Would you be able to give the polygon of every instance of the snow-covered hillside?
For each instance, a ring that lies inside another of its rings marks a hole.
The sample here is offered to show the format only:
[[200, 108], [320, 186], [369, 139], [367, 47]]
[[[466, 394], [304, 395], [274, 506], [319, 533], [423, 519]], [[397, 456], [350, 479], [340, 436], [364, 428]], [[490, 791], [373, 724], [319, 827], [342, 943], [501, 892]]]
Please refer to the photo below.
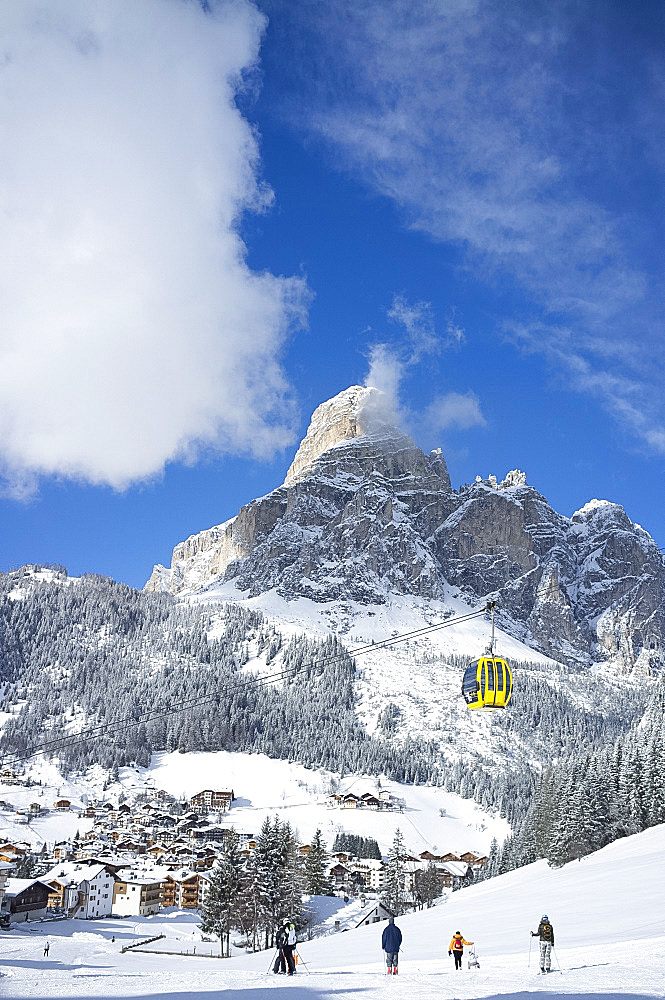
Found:
[[[188, 798], [205, 788], [232, 788], [238, 798], [224, 818], [224, 825], [231, 825], [240, 833], [257, 834], [266, 816], [277, 816], [297, 830], [302, 842], [309, 842], [318, 827], [330, 849], [339, 831], [376, 839], [382, 851], [387, 853], [397, 828], [401, 829], [408, 849], [416, 855], [428, 849], [434, 853], [488, 853], [493, 836], [501, 843], [510, 831], [506, 821], [485, 811], [473, 801], [435, 787], [402, 785], [382, 778], [380, 786], [405, 802], [404, 812], [386, 812], [329, 808], [325, 802], [335, 776], [325, 771], [309, 769], [297, 763], [271, 759], [262, 754], [221, 752], [155, 754], [150, 769], [121, 768], [118, 782], [109, 784], [103, 768], [93, 769], [83, 778], [63, 779], [54, 765], [36, 761], [28, 772], [35, 783], [29, 787], [0, 784], [0, 798], [25, 811], [34, 800], [50, 807], [61, 795], [72, 800], [73, 811], [32, 818], [29, 824], [20, 823], [12, 810], [0, 810], [0, 839], [26, 841], [37, 847], [84, 833], [93, 823], [80, 817], [78, 810], [95, 796], [116, 802], [121, 792], [128, 802], [141, 792], [161, 788], [177, 798]], [[340, 790], [361, 793], [376, 790], [377, 778], [351, 774], [338, 782]]]
[[[0, 938], [0, 989], [6, 997], [85, 1000], [99, 997], [162, 1000], [185, 1000], [222, 994], [232, 1000], [259, 1000], [277, 990], [280, 996], [287, 990], [289, 1000], [383, 1000], [387, 990], [401, 1000], [429, 1000], [434, 996], [469, 998], [544, 994], [551, 1000], [589, 996], [630, 1000], [664, 995], [665, 941], [663, 911], [665, 827], [661, 826], [613, 844], [598, 853], [555, 870], [540, 862], [452, 895], [443, 905], [398, 919], [404, 936], [398, 979], [384, 978], [380, 940], [382, 923], [299, 944], [301, 962], [296, 981], [268, 974], [272, 954], [262, 953], [224, 961], [209, 957], [213, 945], [202, 942], [192, 916], [175, 912], [141, 920], [101, 920], [85, 925], [63, 922], [18, 928]], [[555, 970], [547, 977], [536, 975], [535, 947], [529, 934], [545, 911], [555, 926]], [[481, 968], [454, 972], [446, 951], [451, 935], [458, 929], [476, 944]], [[161, 933], [160, 953], [121, 952], [121, 946]], [[45, 941], [51, 943], [48, 958], [43, 955]]]

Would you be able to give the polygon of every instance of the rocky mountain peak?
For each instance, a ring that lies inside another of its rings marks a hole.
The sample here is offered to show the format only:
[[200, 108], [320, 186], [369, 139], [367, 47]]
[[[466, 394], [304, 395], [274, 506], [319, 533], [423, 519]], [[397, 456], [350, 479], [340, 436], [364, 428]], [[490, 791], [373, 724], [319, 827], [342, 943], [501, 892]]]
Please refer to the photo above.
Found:
[[237, 590], [254, 598], [275, 591], [287, 599], [305, 597], [317, 602], [354, 601], [363, 605], [389, 603], [395, 594], [442, 601], [452, 587], [474, 604], [490, 597], [497, 600], [509, 629], [543, 652], [580, 663], [611, 663], [620, 671], [656, 672], [665, 660], [665, 565], [654, 541], [618, 504], [593, 499], [570, 518], [558, 514], [517, 469], [452, 490], [444, 457], [439, 449], [427, 455], [397, 426], [386, 395], [372, 387], [351, 386], [317, 408], [282, 486], [244, 506], [231, 521], [195, 535], [175, 547], [170, 568], [156, 567], [147, 588], [185, 594], [232, 580]]
[[361, 437], [399, 441], [407, 436], [394, 424], [386, 394], [373, 387], [356, 386], [344, 390], [329, 400], [319, 405], [313, 413], [307, 433], [300, 445], [284, 481], [284, 486], [288, 487], [305, 478], [311, 473], [320, 457], [332, 449]]

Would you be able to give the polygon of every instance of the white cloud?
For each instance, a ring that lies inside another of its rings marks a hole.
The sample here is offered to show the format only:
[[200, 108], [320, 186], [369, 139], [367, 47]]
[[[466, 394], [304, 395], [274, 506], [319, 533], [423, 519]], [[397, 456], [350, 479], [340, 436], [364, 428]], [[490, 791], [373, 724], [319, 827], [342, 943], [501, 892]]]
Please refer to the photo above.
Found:
[[404, 363], [393, 349], [386, 344], [377, 344], [370, 347], [369, 360], [369, 369], [364, 385], [380, 389], [392, 401], [396, 410], [400, 393], [400, 388], [404, 375]]
[[237, 227], [243, 211], [264, 210], [271, 197], [258, 178], [259, 156], [255, 133], [234, 104], [244, 74], [255, 66], [264, 20], [252, 4], [241, 0], [217, 3], [208, 14], [192, 0], [24, 0], [0, 7], [0, 29], [3, 38], [0, 85], [0, 457], [11, 488], [20, 491], [35, 475], [56, 474], [120, 488], [160, 472], [171, 459], [191, 460], [203, 446], [265, 456], [293, 439], [289, 389], [278, 358], [291, 322], [304, 319], [308, 294], [303, 280], [250, 271]]
[[434, 316], [431, 303], [421, 301], [412, 306], [402, 295], [396, 295], [387, 314], [390, 320], [402, 326], [407, 336], [407, 344], [409, 349], [408, 364], [416, 364], [423, 356], [435, 352], [441, 344], [435, 329]]
[[459, 347], [465, 341], [465, 331], [454, 320], [454, 311], [447, 322], [445, 337], [437, 334], [434, 313], [430, 302], [410, 304], [404, 296], [396, 295], [387, 314], [389, 319], [402, 327], [405, 335], [398, 344], [376, 343], [370, 348], [368, 373], [364, 385], [382, 389], [381, 405], [383, 409], [382, 418], [410, 430], [414, 436], [427, 438], [451, 427], [463, 429], [486, 425], [477, 396], [471, 391], [464, 394], [452, 392], [438, 396], [420, 411], [407, 407], [401, 399], [402, 383], [423, 361], [452, 347]]
[[430, 435], [455, 427], [465, 430], [475, 427], [486, 426], [486, 421], [481, 411], [480, 403], [476, 395], [471, 392], [463, 394], [452, 392], [437, 397], [427, 408], [423, 416], [423, 425]]

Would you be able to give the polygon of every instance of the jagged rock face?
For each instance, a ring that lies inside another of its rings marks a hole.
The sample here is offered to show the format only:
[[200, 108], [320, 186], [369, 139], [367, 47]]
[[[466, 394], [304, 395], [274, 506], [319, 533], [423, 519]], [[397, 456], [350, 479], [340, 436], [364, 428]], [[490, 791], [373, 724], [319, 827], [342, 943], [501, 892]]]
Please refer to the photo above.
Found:
[[381, 392], [355, 386], [318, 408], [282, 487], [246, 506], [229, 522], [196, 535], [175, 547], [170, 571], [157, 566], [146, 587], [180, 592], [197, 590], [217, 580], [233, 580], [253, 597], [274, 588], [285, 597], [305, 596], [318, 601], [353, 599], [365, 603], [383, 603], [392, 592], [441, 599], [448, 584], [456, 586], [473, 602], [492, 596], [498, 600], [506, 627], [548, 655], [586, 662], [610, 661], [621, 671], [659, 669], [665, 657], [665, 577], [661, 555], [647, 532], [633, 524], [619, 505], [594, 500], [570, 519], [557, 514], [517, 469], [499, 483], [493, 476], [453, 492], [441, 451], [425, 455], [406, 434], [390, 423]]
[[[453, 499], [445, 461], [439, 450], [427, 457], [408, 436], [389, 423], [379, 390], [355, 386], [318, 408], [282, 487], [242, 508], [235, 519], [188, 539], [173, 550], [170, 589], [174, 592], [200, 587], [214, 579], [236, 579], [238, 586], [254, 595], [276, 587], [285, 596], [304, 595], [319, 601], [343, 597], [382, 602], [390, 591], [428, 596], [440, 595], [443, 583], [436, 563], [423, 540], [451, 510]], [[165, 580], [165, 568], [157, 566], [146, 587], [161, 590]]]

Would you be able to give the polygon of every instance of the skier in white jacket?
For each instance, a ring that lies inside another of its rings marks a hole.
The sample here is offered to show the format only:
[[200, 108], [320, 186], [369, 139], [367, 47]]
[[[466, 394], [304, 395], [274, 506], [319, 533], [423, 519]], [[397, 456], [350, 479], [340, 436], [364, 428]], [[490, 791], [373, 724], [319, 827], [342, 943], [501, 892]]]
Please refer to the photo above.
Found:
[[295, 972], [295, 963], [293, 955], [297, 942], [294, 922], [287, 922], [285, 926], [285, 932], [286, 936], [283, 946], [282, 946], [287, 965], [287, 974], [292, 976]]

